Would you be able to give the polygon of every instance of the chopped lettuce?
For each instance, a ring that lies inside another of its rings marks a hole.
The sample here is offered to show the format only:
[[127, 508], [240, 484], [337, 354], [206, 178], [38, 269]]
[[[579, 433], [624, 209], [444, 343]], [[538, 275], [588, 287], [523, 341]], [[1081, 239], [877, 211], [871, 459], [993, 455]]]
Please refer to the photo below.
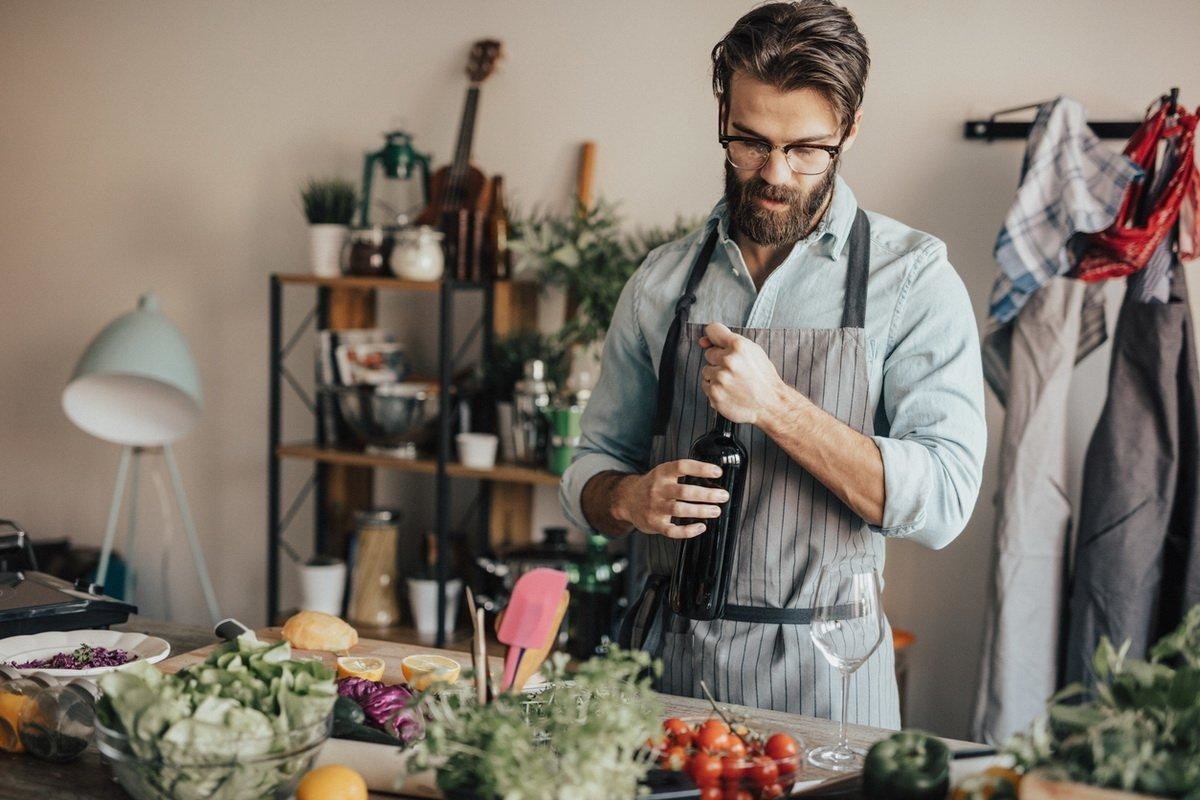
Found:
[[248, 633], [214, 651], [205, 661], [168, 676], [142, 661], [99, 678], [103, 694], [97, 710], [101, 723], [127, 736], [132, 758], [114, 760], [114, 769], [123, 785], [142, 787], [177, 798], [234, 799], [265, 797], [308, 765], [314, 752], [299, 752], [323, 740], [337, 694], [333, 670], [316, 660], [293, 660], [288, 642], [265, 643]]

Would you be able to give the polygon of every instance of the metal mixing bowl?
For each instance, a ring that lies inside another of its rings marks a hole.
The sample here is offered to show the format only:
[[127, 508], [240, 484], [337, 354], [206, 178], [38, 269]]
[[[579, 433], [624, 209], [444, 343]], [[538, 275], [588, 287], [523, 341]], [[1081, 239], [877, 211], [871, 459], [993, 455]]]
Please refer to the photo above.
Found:
[[436, 387], [416, 381], [375, 385], [335, 386], [326, 387], [326, 391], [334, 398], [341, 417], [365, 445], [367, 452], [398, 457], [417, 458], [416, 435], [431, 414], [428, 401], [436, 395]]

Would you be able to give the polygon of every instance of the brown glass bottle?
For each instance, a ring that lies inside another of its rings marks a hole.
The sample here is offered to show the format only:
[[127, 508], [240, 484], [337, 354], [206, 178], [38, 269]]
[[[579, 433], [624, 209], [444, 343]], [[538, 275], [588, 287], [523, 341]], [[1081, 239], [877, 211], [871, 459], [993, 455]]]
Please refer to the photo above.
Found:
[[714, 429], [694, 441], [690, 455], [692, 459], [718, 465], [722, 468], [722, 475], [716, 479], [687, 477], [682, 480], [686, 483], [725, 490], [731, 498], [723, 505], [719, 518], [679, 520], [679, 524], [706, 523], [706, 531], [682, 542], [678, 560], [671, 577], [669, 595], [672, 609], [678, 614], [694, 619], [709, 620], [719, 617], [724, 609], [730, 575], [733, 568], [740, 515], [747, 457], [745, 449], [735, 436], [733, 423], [718, 414]]
[[506, 280], [511, 276], [510, 264], [511, 254], [508, 244], [509, 218], [504, 195], [503, 176], [497, 175], [492, 178], [492, 202], [486, 222], [486, 229], [484, 246], [487, 266], [485, 279]]

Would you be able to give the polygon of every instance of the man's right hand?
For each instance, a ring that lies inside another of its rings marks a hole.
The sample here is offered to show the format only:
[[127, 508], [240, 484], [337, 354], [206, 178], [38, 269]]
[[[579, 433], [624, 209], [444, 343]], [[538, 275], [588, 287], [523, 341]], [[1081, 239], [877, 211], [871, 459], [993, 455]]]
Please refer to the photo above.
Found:
[[634, 529], [650, 534], [658, 534], [677, 539], [691, 538], [705, 531], [705, 522], [696, 522], [686, 525], [675, 524], [672, 518], [693, 519], [706, 519], [718, 517], [721, 512], [720, 504], [729, 501], [728, 493], [723, 490], [681, 483], [680, 478], [687, 476], [712, 479], [721, 477], [721, 468], [715, 465], [690, 459], [683, 459], [663, 463], [645, 474], [624, 476], [617, 483], [612, 493], [611, 515], [616, 519], [631, 524]]

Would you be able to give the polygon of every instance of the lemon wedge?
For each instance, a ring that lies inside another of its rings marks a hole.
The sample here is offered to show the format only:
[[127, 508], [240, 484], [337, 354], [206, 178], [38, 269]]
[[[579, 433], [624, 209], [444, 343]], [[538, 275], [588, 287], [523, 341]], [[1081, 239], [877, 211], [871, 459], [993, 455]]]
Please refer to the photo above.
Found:
[[418, 654], [404, 658], [401, 663], [402, 672], [406, 681], [417, 691], [424, 691], [437, 682], [453, 683], [458, 680], [461, 670], [461, 665], [456, 661], [447, 657], [433, 654]]
[[336, 659], [336, 671], [338, 679], [351, 677], [374, 681], [382, 680], [385, 668], [385, 662], [381, 658], [366, 656], [344, 656]]

